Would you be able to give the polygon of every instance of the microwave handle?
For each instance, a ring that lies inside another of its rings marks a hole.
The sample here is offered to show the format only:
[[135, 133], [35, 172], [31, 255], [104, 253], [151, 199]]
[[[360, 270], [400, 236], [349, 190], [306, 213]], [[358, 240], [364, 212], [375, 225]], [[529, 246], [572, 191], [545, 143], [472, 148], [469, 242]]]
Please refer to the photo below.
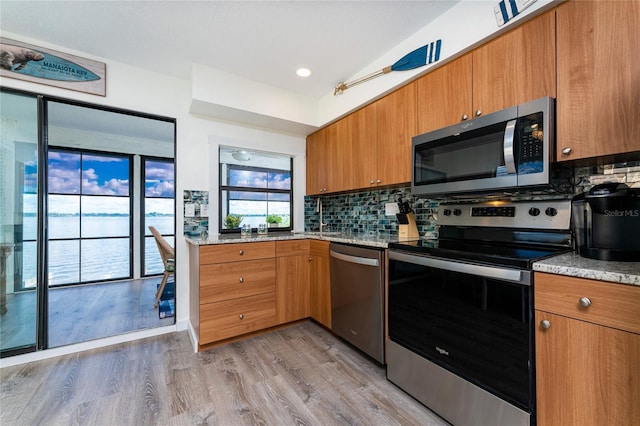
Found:
[[503, 149], [506, 169], [508, 174], [513, 174], [517, 173], [515, 161], [514, 150], [514, 139], [515, 135], [516, 119], [514, 119], [507, 122], [504, 135], [503, 144]]

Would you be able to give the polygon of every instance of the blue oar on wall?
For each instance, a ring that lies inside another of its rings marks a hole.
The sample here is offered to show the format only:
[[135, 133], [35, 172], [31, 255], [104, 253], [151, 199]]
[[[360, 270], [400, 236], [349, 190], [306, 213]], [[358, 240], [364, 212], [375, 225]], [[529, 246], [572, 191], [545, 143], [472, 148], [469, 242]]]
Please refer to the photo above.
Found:
[[389, 73], [393, 71], [404, 71], [413, 69], [438, 61], [440, 57], [441, 45], [441, 40], [439, 39], [409, 53], [397, 61], [393, 64], [371, 74], [347, 83], [343, 82], [338, 84], [335, 88], [334, 95], [342, 94], [343, 91], [353, 86], [370, 80], [381, 75]]

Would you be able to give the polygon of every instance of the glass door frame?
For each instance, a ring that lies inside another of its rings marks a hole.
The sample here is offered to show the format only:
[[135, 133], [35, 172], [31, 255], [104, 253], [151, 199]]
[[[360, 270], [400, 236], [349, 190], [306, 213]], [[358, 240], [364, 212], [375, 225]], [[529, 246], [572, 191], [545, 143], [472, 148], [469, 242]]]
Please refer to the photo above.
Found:
[[[0, 351], [0, 358], [9, 357], [48, 349], [48, 293], [47, 276], [48, 264], [46, 243], [48, 239], [48, 232], [46, 224], [46, 218], [48, 213], [47, 198], [48, 187], [45, 169], [48, 159], [48, 113], [47, 106], [48, 102], [55, 102], [144, 118], [173, 123], [173, 151], [174, 173], [174, 189], [177, 195], [177, 172], [178, 168], [177, 141], [177, 122], [175, 118], [153, 114], [143, 113], [126, 109], [97, 104], [38, 93], [4, 86], [0, 86], [0, 92], [35, 98], [37, 105], [37, 153], [38, 163], [37, 178], [38, 184], [37, 207], [38, 211], [37, 230], [37, 254], [36, 313], [36, 340], [35, 344], [14, 349]], [[178, 198], [174, 197], [174, 218], [178, 217], [177, 212]], [[174, 235], [176, 235], [177, 224], [174, 219]], [[145, 241], [143, 233], [140, 240]], [[176, 252], [176, 265], [178, 262], [178, 256]], [[176, 302], [178, 296], [176, 291]]]

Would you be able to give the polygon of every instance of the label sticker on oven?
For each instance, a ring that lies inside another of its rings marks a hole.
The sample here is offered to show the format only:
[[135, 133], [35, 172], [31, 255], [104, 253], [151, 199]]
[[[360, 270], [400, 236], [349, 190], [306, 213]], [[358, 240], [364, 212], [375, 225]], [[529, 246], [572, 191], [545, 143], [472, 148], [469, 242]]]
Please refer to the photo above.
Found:
[[436, 346], [435, 349], [442, 355], [444, 355], [449, 356], [449, 352]]

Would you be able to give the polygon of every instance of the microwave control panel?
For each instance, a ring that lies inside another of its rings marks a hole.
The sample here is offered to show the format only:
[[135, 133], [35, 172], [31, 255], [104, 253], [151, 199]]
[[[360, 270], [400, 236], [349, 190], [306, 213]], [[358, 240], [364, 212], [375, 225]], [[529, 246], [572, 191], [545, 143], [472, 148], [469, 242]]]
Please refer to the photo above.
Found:
[[520, 129], [519, 134], [520, 145], [518, 161], [518, 174], [525, 174], [540, 173], [543, 171], [544, 153], [544, 135], [543, 128], [542, 113], [535, 113], [519, 119], [519, 125]]

